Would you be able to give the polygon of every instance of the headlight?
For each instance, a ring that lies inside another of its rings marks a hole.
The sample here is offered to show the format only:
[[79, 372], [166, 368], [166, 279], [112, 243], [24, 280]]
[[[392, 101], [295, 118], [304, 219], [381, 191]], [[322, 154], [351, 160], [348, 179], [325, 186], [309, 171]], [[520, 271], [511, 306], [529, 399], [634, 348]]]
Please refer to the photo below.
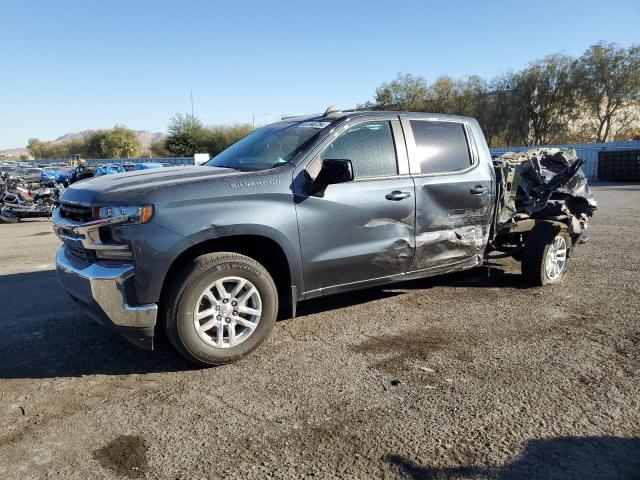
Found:
[[143, 224], [149, 222], [153, 215], [154, 211], [153, 205], [145, 205], [143, 206], [118, 206], [98, 207], [94, 207], [93, 216], [97, 219], [106, 219], [116, 217], [124, 216], [128, 217], [127, 223], [139, 223]]

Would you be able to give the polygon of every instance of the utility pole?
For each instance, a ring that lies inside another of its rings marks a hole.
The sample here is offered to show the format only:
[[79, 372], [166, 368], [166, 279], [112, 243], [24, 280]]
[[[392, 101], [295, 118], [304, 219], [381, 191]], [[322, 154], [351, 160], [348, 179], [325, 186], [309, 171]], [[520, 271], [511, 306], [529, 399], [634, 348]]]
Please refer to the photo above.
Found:
[[252, 117], [252, 127], [254, 131], [255, 129], [255, 122], [256, 118], [258, 118], [262, 116], [271, 115], [268, 113], [262, 113], [258, 114], [254, 114]]
[[191, 99], [191, 113], [192, 119], [194, 116], [194, 111], [193, 96], [193, 92], [191, 89], [190, 93]]

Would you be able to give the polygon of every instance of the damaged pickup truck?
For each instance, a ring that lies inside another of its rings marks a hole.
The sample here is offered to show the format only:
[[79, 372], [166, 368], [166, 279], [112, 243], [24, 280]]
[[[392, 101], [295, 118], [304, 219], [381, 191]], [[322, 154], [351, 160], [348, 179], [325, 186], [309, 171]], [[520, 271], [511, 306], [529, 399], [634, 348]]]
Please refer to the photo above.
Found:
[[532, 286], [561, 281], [573, 248], [584, 240], [587, 221], [596, 207], [580, 169], [581, 161], [564, 151], [538, 151], [492, 159], [478, 122], [470, 118], [420, 113], [341, 111], [330, 109], [322, 115], [291, 118], [260, 128], [227, 149], [203, 166], [167, 168], [106, 176], [79, 182], [66, 190], [52, 219], [56, 233], [63, 242], [57, 254], [58, 277], [63, 288], [99, 322], [115, 326], [130, 342], [151, 350], [155, 336], [163, 332], [185, 357], [204, 366], [235, 361], [257, 347], [266, 338], [278, 315], [295, 315], [296, 305], [301, 300], [403, 280], [464, 270], [480, 265], [487, 257], [512, 256], [521, 261], [523, 274]]

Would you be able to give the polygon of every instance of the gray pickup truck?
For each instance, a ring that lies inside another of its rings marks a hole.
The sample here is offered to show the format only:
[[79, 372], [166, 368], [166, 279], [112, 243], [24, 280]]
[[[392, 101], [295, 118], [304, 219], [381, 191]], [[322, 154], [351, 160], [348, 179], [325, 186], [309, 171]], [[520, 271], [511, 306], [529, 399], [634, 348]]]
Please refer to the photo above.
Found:
[[493, 160], [478, 123], [471, 118], [421, 113], [344, 111], [328, 110], [325, 114], [291, 118], [260, 128], [228, 148], [203, 166], [166, 168], [112, 175], [78, 182], [66, 190], [52, 218], [55, 232], [63, 242], [56, 259], [59, 280], [64, 289], [99, 322], [114, 325], [130, 342], [151, 350], [155, 336], [164, 331], [173, 345], [191, 361], [208, 366], [234, 361], [249, 353], [265, 339], [278, 316], [295, 316], [297, 301], [398, 281], [464, 270], [480, 265], [489, 256], [512, 256], [521, 261], [525, 281], [537, 286], [562, 280], [573, 245], [580, 243], [595, 205], [580, 169], [581, 161], [562, 152], [536, 151]]

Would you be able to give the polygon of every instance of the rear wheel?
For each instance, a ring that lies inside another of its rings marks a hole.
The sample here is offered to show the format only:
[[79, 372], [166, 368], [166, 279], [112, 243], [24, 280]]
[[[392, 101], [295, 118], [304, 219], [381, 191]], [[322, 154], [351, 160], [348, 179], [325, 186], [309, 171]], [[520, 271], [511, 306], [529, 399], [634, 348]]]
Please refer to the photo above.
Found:
[[263, 265], [250, 258], [236, 253], [220, 252], [200, 256], [188, 263], [169, 288], [165, 304], [165, 324], [167, 336], [174, 346], [190, 361], [203, 365], [218, 365], [235, 361], [251, 352], [267, 337], [277, 317], [278, 305], [278, 294], [273, 280]]
[[530, 233], [522, 254], [522, 273], [527, 283], [538, 286], [560, 282], [566, 274], [569, 252], [572, 245], [570, 237], [566, 229], [550, 223], [538, 223]]

